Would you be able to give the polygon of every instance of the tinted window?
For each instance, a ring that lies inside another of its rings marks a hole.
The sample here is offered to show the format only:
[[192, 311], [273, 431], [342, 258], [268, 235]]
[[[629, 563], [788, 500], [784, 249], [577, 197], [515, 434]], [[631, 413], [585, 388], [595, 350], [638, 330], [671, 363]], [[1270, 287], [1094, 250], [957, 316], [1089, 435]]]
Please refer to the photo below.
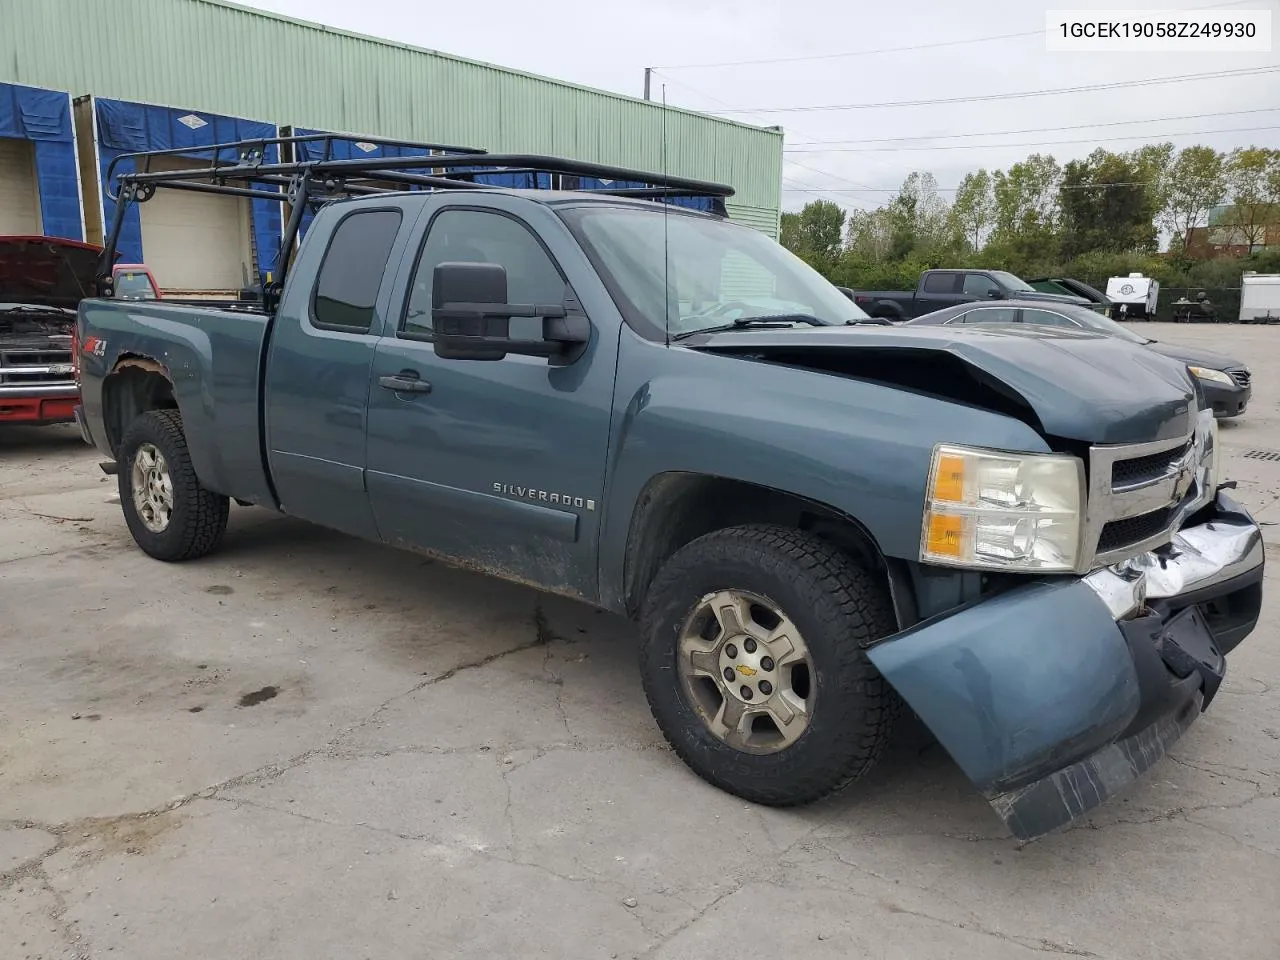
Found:
[[947, 324], [1009, 324], [1017, 322], [1017, 308], [993, 308], [971, 310], [947, 322]]
[[380, 210], [350, 214], [342, 220], [334, 232], [319, 271], [313, 307], [313, 322], [318, 326], [368, 333], [373, 321], [376, 298], [389, 259], [390, 251], [399, 228], [401, 216], [398, 211]]
[[1076, 323], [1058, 314], [1046, 310], [1030, 309], [1023, 309], [1023, 322], [1044, 325], [1067, 327], [1079, 327]]
[[963, 292], [969, 295], [986, 297], [991, 289], [999, 286], [992, 278], [982, 274], [969, 274], [964, 277]]
[[945, 273], [933, 273], [926, 276], [922, 290], [927, 293], [953, 293], [956, 289], [955, 285], [956, 275]]
[[[511, 218], [498, 214], [466, 210], [446, 210], [434, 218], [416, 270], [404, 325], [404, 331], [421, 335], [431, 333], [432, 278], [435, 266], [447, 262], [498, 263], [506, 269], [508, 302], [514, 304], [559, 305], [565, 301], [565, 282], [552, 260], [528, 228]], [[510, 329], [513, 337], [541, 337], [541, 320], [537, 318], [512, 318]]]

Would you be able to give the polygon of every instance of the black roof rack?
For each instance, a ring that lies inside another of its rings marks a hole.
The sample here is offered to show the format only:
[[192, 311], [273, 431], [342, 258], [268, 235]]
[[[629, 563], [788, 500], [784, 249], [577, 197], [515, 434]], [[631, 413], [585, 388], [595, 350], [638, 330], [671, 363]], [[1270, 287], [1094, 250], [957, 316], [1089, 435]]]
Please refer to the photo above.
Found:
[[[107, 197], [115, 203], [115, 214], [105, 242], [99, 272], [100, 282], [107, 283], [126, 208], [132, 203], [149, 201], [158, 187], [289, 203], [291, 209], [270, 285], [277, 295], [307, 206], [337, 198], [413, 190], [501, 189], [476, 178], [512, 174], [533, 174], [533, 189], [581, 189], [583, 177], [601, 183], [587, 189], [594, 194], [655, 200], [701, 198], [709, 200], [712, 212], [725, 217], [724, 198], [734, 195], [734, 189], [726, 185], [602, 164], [530, 154], [493, 154], [478, 148], [322, 133], [217, 143], [203, 146], [122, 154], [111, 160], [104, 182]], [[397, 151], [393, 156], [342, 158], [335, 156], [335, 145], [341, 142]], [[152, 159], [169, 156], [193, 160], [189, 169], [152, 170]], [[135, 171], [117, 174], [117, 167], [124, 161], [132, 161]], [[320, 159], [301, 159], [320, 143]]]

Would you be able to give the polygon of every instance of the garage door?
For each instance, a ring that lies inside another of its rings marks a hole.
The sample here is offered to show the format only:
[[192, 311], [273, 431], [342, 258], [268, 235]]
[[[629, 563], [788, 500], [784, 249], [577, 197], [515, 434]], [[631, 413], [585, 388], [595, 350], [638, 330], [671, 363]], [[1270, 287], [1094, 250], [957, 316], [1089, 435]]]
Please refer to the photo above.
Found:
[[[164, 291], [228, 291], [240, 289], [253, 276], [249, 203], [247, 199], [160, 188], [149, 201], [139, 205], [144, 259]], [[152, 159], [152, 170], [183, 169], [199, 161], [159, 161]]]
[[0, 234], [37, 235], [42, 234], [34, 161], [33, 146], [29, 141], [4, 138], [0, 138]]

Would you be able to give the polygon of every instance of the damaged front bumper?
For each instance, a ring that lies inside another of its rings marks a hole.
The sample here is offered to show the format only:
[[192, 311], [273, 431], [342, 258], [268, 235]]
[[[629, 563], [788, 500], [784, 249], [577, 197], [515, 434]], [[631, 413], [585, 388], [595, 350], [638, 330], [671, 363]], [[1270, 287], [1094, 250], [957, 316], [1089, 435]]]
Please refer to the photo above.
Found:
[[1264, 559], [1260, 529], [1245, 510], [1221, 492], [1174, 536], [1172, 544], [1117, 567], [1105, 568], [1081, 578], [1050, 578], [1023, 584], [917, 626], [869, 649], [868, 657], [930, 729], [1019, 840], [1034, 838], [1076, 819], [1134, 781], [1161, 758], [1215, 696], [1225, 673], [1225, 656], [1255, 628], [1260, 613]]

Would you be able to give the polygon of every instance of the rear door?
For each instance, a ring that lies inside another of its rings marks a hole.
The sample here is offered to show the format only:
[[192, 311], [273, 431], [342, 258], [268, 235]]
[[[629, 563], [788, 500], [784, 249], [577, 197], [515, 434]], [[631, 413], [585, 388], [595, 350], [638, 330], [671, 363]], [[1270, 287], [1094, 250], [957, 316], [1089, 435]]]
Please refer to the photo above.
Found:
[[382, 318], [390, 308], [392, 283], [416, 219], [416, 209], [390, 198], [375, 205], [342, 203], [321, 211], [310, 230], [314, 242], [304, 242], [291, 272], [299, 281], [288, 286], [275, 320], [268, 350], [264, 398], [268, 457], [278, 498], [285, 513], [368, 539], [378, 538], [365, 487], [365, 442], [370, 373]]
[[[616, 331], [606, 339], [595, 328], [586, 354], [569, 366], [552, 367], [546, 359], [512, 355], [498, 361], [448, 360], [435, 356], [432, 341], [431, 299], [433, 268], [443, 262], [490, 262], [506, 268], [509, 303], [577, 304], [572, 278], [597, 282], [586, 258], [562, 222], [545, 205], [493, 194], [480, 209], [453, 197], [428, 200], [416, 261], [406, 275], [407, 303], [375, 350], [369, 405], [367, 483], [378, 529], [386, 542], [428, 550], [488, 572], [591, 598], [596, 592], [596, 549], [618, 345]], [[540, 337], [540, 318], [512, 319], [511, 337]]]
[[956, 304], [963, 299], [960, 295], [961, 274], [948, 271], [931, 271], [924, 276], [915, 300], [915, 310], [913, 315], [918, 316]]

